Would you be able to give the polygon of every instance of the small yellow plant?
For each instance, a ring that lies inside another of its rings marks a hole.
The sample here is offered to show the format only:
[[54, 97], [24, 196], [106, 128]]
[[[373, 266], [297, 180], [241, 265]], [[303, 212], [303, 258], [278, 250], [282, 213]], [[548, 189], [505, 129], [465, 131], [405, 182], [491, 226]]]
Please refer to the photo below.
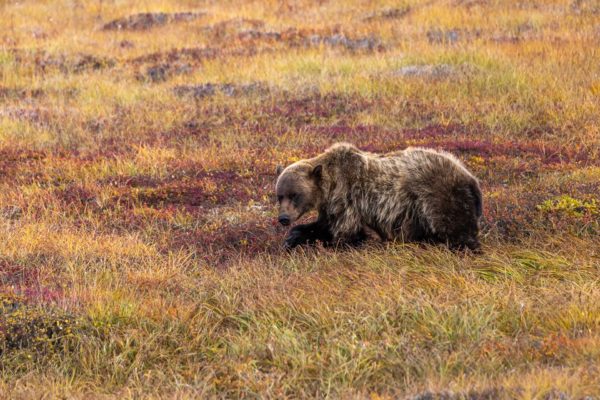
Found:
[[546, 213], [564, 213], [574, 217], [582, 217], [586, 215], [596, 215], [600, 213], [596, 200], [594, 199], [588, 201], [576, 199], [568, 195], [564, 195], [553, 199], [547, 200], [537, 206], [538, 209]]

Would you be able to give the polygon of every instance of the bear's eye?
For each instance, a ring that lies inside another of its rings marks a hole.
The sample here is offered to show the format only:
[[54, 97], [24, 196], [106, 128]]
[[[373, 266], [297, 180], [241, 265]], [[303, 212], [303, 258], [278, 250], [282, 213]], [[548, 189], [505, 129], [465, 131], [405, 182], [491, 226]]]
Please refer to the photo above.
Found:
[[280, 204], [283, 199], [283, 196], [282, 195], [278, 195], [277, 198], [277, 200]]
[[290, 193], [289, 195], [289, 199], [293, 201], [294, 200], [296, 199], [298, 195], [295, 193]]

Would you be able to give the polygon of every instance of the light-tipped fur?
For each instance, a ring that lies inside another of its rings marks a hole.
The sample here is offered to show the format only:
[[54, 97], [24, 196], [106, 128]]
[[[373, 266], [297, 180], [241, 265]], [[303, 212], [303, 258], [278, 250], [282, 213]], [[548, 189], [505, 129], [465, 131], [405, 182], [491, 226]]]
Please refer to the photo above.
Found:
[[[314, 158], [299, 161], [282, 170], [277, 183], [277, 193], [283, 201], [280, 205], [297, 218], [310, 209], [317, 209], [323, 229], [328, 229], [334, 242], [351, 242], [374, 230], [382, 240], [390, 240], [443, 242], [453, 247], [478, 248], [478, 221], [482, 211], [481, 193], [477, 179], [467, 170], [461, 162], [449, 153], [422, 148], [411, 148], [385, 155], [378, 155], [362, 151], [347, 143], [338, 143]], [[301, 201], [290, 201], [284, 197], [292, 191]]]

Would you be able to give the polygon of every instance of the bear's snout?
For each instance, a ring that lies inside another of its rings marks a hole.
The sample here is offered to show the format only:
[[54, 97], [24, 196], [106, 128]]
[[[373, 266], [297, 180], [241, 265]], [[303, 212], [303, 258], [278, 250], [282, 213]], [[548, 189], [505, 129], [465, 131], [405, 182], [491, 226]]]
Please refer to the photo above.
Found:
[[286, 226], [290, 225], [290, 219], [288, 215], [284, 214], [283, 214], [278, 217], [278, 221], [281, 225]]

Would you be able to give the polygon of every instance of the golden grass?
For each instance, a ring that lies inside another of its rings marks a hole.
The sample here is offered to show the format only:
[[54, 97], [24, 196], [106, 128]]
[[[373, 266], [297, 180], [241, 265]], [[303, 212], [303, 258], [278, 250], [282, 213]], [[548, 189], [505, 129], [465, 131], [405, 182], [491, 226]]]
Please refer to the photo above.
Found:
[[[535, 399], [600, 397], [600, 351], [599, 154], [600, 142], [599, 7], [593, 0], [519, 1], [254, 1], [0, 1], [0, 389], [1, 398], [408, 398]], [[274, 225], [273, 187], [275, 166], [312, 155], [340, 139], [380, 152], [408, 145], [441, 147], [457, 153], [482, 180], [484, 198], [483, 256], [454, 254], [437, 247], [395, 244], [349, 251], [307, 249], [288, 254], [279, 249], [285, 232]], [[102, 31], [104, 23], [141, 12], [181, 12], [206, 11], [204, 18], [138, 30]], [[402, 76], [403, 66], [441, 66], [446, 73]], [[206, 83], [217, 89], [203, 97], [177, 94], [177, 86], [208, 91]]]

